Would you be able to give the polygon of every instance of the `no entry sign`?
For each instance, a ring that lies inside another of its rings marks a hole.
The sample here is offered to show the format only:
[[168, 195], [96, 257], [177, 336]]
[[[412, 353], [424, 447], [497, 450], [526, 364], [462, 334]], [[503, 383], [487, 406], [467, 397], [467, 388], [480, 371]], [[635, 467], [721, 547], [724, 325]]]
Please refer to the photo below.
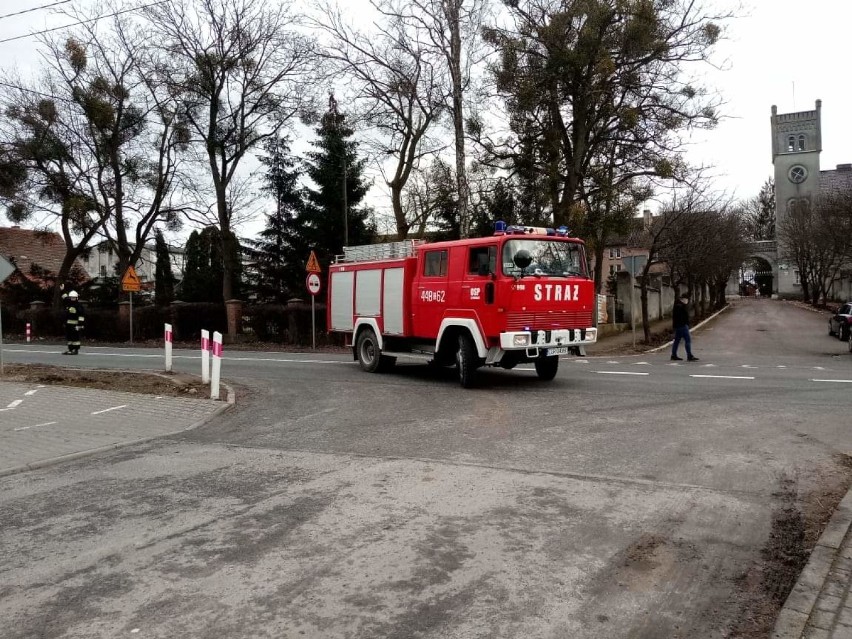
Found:
[[321, 289], [321, 281], [319, 275], [316, 273], [309, 273], [306, 279], [306, 283], [308, 292], [313, 296], [318, 295]]

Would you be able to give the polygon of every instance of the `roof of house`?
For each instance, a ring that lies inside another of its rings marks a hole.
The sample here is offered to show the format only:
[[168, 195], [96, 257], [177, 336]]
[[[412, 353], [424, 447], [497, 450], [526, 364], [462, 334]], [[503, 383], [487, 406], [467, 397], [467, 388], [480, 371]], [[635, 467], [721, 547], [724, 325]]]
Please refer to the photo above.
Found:
[[[0, 227], [0, 254], [13, 263], [21, 275], [31, 280], [42, 279], [37, 275], [38, 269], [54, 275], [58, 274], [66, 253], [65, 242], [59, 234], [54, 232], [25, 229], [14, 227]], [[80, 261], [76, 259], [72, 269], [72, 276], [76, 279], [89, 279]]]
[[820, 171], [819, 180], [820, 193], [824, 196], [831, 195], [848, 194], [852, 193], [852, 164], [839, 164], [835, 170], [824, 170]]

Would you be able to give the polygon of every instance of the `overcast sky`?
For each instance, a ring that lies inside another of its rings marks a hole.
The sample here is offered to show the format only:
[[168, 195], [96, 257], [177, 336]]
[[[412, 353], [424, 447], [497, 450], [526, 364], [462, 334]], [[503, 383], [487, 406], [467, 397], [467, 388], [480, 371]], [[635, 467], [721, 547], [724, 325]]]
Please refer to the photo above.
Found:
[[[743, 5], [742, 16], [727, 25], [727, 40], [718, 47], [717, 61], [723, 68], [707, 71], [707, 83], [718, 91], [726, 103], [722, 110], [724, 117], [717, 129], [692, 137], [688, 158], [694, 164], [712, 165], [717, 187], [740, 199], [756, 195], [764, 180], [772, 174], [769, 118], [771, 105], [777, 104], [781, 113], [813, 109], [817, 98], [823, 101], [822, 169], [830, 169], [839, 163], [852, 162], [852, 129], [848, 116], [852, 111], [852, 84], [849, 80], [850, 25], [852, 21], [852, 3], [847, 0], [753, 0]], [[0, 18], [0, 40], [67, 23], [41, 10], [15, 17]], [[0, 42], [0, 66], [31, 69], [38, 59], [34, 39], [27, 38], [10, 42]], [[0, 0], [0, 15], [49, 4], [58, 0]], [[70, 0], [73, 6], [82, 6], [93, 0]], [[348, 0], [349, 8], [367, 0]], [[722, 7], [726, 0], [709, 0]]]

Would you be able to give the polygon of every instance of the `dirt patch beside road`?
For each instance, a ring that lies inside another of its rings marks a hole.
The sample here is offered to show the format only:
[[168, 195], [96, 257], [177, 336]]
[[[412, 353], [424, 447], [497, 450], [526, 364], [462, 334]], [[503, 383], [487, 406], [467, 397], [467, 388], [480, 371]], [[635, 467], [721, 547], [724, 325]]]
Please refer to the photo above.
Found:
[[795, 585], [814, 548], [837, 506], [852, 485], [852, 457], [836, 454], [833, 464], [817, 471], [818, 488], [807, 494], [800, 494], [797, 479], [785, 476], [780, 478], [778, 490], [774, 493], [775, 505], [770, 537], [763, 549], [761, 563], [751, 566], [743, 575], [740, 582], [740, 593], [744, 600], [738, 622], [728, 637], [732, 639], [762, 639], [769, 636], [780, 611], [790, 592]]
[[200, 399], [209, 399], [209, 387], [194, 376], [178, 373], [174, 374], [64, 368], [45, 365], [30, 365], [12, 364], [5, 366], [5, 373], [0, 381], [48, 384], [116, 391], [139, 393], [175, 397], [196, 397]]

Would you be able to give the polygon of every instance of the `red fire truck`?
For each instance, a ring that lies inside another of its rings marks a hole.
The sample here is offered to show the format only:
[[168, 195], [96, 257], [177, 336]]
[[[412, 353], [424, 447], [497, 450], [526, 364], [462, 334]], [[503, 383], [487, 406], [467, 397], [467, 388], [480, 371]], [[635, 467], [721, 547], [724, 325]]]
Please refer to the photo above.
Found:
[[595, 291], [588, 274], [583, 241], [567, 236], [568, 231], [499, 225], [493, 237], [431, 243], [417, 240], [346, 248], [329, 270], [327, 317], [329, 331], [344, 333], [363, 371], [378, 372], [392, 368], [398, 356], [421, 358], [446, 367], [456, 365], [462, 387], [473, 386], [477, 369], [487, 365], [511, 369], [519, 364], [532, 362], [540, 379], [551, 380], [556, 376], [560, 355], [584, 355], [584, 346], [596, 342]]

